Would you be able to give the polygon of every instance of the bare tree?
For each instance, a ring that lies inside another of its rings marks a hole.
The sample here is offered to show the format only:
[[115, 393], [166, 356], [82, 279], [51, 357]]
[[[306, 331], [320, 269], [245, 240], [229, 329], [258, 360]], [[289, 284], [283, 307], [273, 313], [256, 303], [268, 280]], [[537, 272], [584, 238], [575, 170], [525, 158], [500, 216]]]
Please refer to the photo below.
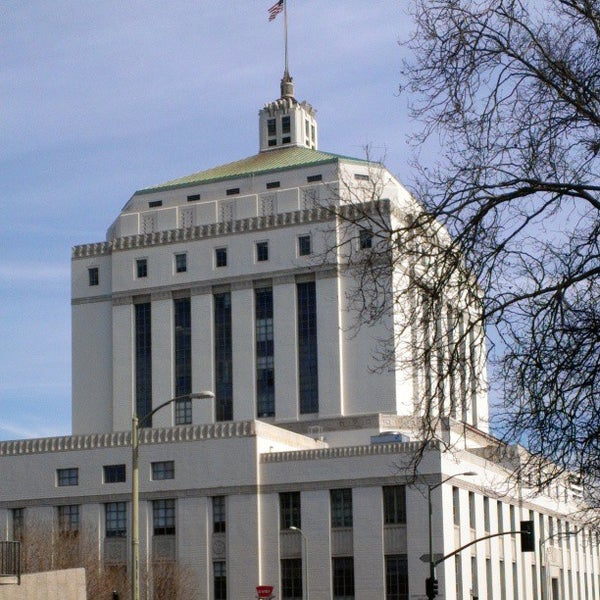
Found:
[[[34, 515], [26, 514], [23, 528], [20, 533], [23, 573], [31, 573], [70, 568], [84, 568], [86, 573], [86, 589], [88, 598], [110, 599], [115, 591], [121, 599], [128, 598], [130, 591], [129, 571], [125, 560], [107, 560], [97, 530], [64, 527], [45, 518]], [[148, 575], [144, 579], [141, 593], [156, 600], [184, 598], [189, 599], [200, 597], [196, 579], [192, 573], [192, 567], [175, 560], [154, 560], [149, 566], [144, 561], [141, 565], [141, 572]]]
[[[493, 414], [492, 431], [508, 442], [522, 444], [530, 451], [527, 468], [536, 467], [539, 486], [567, 471], [578, 473], [592, 488], [600, 475], [600, 309], [597, 302], [600, 294], [600, 183], [597, 176], [597, 157], [600, 150], [600, 5], [594, 0], [413, 0], [415, 32], [407, 43], [410, 59], [404, 65], [401, 89], [411, 101], [412, 114], [423, 126], [413, 141], [423, 154], [415, 160], [414, 194], [424, 209], [404, 210], [398, 219], [382, 218], [371, 210], [357, 216], [337, 215], [348, 223], [376, 230], [391, 268], [410, 269], [408, 284], [396, 286], [387, 308], [403, 305], [412, 328], [420, 320], [428, 331], [412, 359], [417, 364], [439, 365], [436, 389], [422, 389], [423, 415], [430, 417], [440, 390], [452, 387], [452, 375], [465, 359], [460, 340], [485, 326], [495, 375], [492, 382], [499, 403]], [[436, 334], [443, 304], [467, 307], [468, 321], [459, 327], [451, 315], [445, 342]], [[373, 263], [357, 258], [354, 262], [368, 290], [375, 290]], [[368, 292], [361, 297], [363, 320], [378, 316]], [[440, 147], [434, 162], [428, 162], [428, 149]], [[432, 353], [444, 359], [432, 361]]]

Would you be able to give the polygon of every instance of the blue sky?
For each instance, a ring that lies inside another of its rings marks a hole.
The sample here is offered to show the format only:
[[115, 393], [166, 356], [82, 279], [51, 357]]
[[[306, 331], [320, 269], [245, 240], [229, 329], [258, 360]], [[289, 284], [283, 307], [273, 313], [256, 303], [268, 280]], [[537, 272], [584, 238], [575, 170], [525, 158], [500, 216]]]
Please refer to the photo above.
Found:
[[[274, 0], [231, 0], [227, 2], [126, 0], [5, 1], [0, 9], [0, 186], [2, 210], [0, 264], [0, 440], [70, 433], [70, 252], [73, 245], [104, 240], [106, 230], [131, 195], [137, 189], [254, 154], [258, 150], [257, 113], [264, 103], [278, 97], [283, 65], [283, 18], [268, 23], [267, 10]], [[409, 19], [398, 0], [289, 0], [289, 61], [298, 99], [307, 99], [317, 110], [320, 149], [363, 157], [365, 145], [371, 144], [374, 157], [384, 156], [391, 171], [410, 183], [407, 102], [397, 94], [403, 49], [397, 43], [408, 35]]]

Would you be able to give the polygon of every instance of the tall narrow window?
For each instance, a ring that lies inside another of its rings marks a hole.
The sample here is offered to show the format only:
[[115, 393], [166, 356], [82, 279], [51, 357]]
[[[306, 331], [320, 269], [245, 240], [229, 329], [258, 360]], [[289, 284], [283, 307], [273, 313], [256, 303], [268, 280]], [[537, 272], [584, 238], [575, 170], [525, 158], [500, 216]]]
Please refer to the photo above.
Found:
[[398, 555], [390, 555], [385, 557], [386, 581], [386, 600], [409, 600], [409, 584], [407, 554], [400, 554]]
[[92, 267], [88, 269], [88, 278], [89, 286], [98, 286], [99, 284], [99, 268], [97, 267]]
[[475, 500], [475, 496], [474, 492], [469, 492], [468, 498], [469, 504], [469, 525], [471, 529], [476, 529], [476, 521]]
[[106, 537], [126, 537], [126, 525], [127, 517], [126, 502], [110, 502], [105, 504], [105, 531]]
[[74, 537], [78, 535], [79, 531], [79, 505], [64, 505], [58, 507], [58, 526], [59, 534], [64, 537]]
[[214, 600], [227, 600], [227, 588], [226, 565], [225, 561], [215, 561], [213, 564], [213, 576], [214, 596]]
[[136, 270], [137, 278], [144, 278], [148, 276], [148, 270], [147, 259], [143, 258], [141, 259], [137, 259], [136, 262]]
[[289, 600], [302, 599], [303, 597], [302, 578], [302, 563], [301, 559], [281, 559], [281, 594], [282, 600]]
[[404, 485], [397, 485], [395, 486], [383, 486], [383, 493], [384, 524], [388, 525], [401, 524], [406, 524], [406, 489]]
[[280, 508], [280, 530], [286, 530], [293, 526], [301, 529], [301, 502], [300, 492], [284, 492], [279, 494]]
[[175, 254], [175, 269], [176, 273], [181, 273], [187, 271], [187, 254], [183, 253]]
[[372, 248], [373, 233], [369, 230], [361, 229], [359, 232], [359, 249], [368, 249]]
[[256, 258], [257, 262], [263, 262], [269, 260], [269, 250], [268, 241], [262, 241], [256, 243]]
[[334, 557], [332, 560], [332, 574], [333, 600], [348, 600], [353, 599], [355, 594], [354, 589], [354, 568], [353, 557]]
[[274, 359], [273, 310], [273, 299], [272, 288], [257, 288], [255, 292], [256, 345], [257, 392], [257, 417], [269, 417], [275, 415]]
[[172, 499], [153, 500], [153, 532], [155, 536], [164, 535], [175, 535], [176, 531], [175, 518], [175, 500]]
[[233, 419], [233, 392], [232, 369], [232, 335], [231, 312], [231, 296], [229, 292], [214, 294], [214, 347], [215, 361], [216, 421], [225, 421]]
[[349, 527], [353, 527], [352, 502], [352, 488], [345, 488], [343, 489], [336, 489], [330, 490], [331, 514], [331, 528]]
[[484, 514], [484, 531], [487, 533], [491, 532], [490, 531], [490, 506], [489, 497], [485, 496], [484, 496], [483, 500]]
[[213, 528], [213, 533], [224, 533], [226, 530], [226, 500], [225, 496], [214, 496], [212, 500]]
[[13, 508], [12, 511], [12, 541], [23, 541], [24, 535], [24, 508]]
[[152, 387], [151, 338], [151, 303], [135, 304], [135, 355], [136, 411], [142, 427], [152, 427], [152, 418], [143, 418], [152, 411]]
[[460, 526], [460, 493], [459, 488], [453, 486], [452, 490], [453, 494], [453, 522], [455, 526]]
[[[175, 396], [183, 396], [191, 393], [191, 380], [192, 376], [191, 359], [191, 319], [190, 298], [174, 299], [175, 341]], [[178, 400], [175, 404], [175, 425], [192, 424], [192, 400], [188, 398], [184, 400]]]
[[319, 409], [318, 398], [318, 371], [316, 293], [315, 282], [297, 283], [298, 368], [299, 390], [300, 414], [317, 413]]

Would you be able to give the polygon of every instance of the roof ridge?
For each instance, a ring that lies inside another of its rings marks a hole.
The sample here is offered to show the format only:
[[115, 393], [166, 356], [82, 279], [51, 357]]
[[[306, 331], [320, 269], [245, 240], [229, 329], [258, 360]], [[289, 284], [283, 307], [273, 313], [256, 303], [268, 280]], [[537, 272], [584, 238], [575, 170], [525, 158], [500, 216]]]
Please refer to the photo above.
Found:
[[366, 163], [370, 161], [323, 151], [294, 146], [292, 147], [260, 152], [251, 156], [197, 172], [159, 184], [140, 189], [134, 195], [163, 191], [247, 176], [253, 174], [273, 172], [306, 166], [315, 165], [344, 160]]

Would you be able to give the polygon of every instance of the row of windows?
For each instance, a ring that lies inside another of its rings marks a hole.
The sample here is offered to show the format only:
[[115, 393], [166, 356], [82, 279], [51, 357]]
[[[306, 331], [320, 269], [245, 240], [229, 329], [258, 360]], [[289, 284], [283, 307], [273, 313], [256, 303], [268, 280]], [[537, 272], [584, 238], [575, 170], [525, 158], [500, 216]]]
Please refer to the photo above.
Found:
[[[174, 479], [175, 473], [174, 461], [158, 461], [151, 463], [151, 476], [152, 480], [157, 480]], [[103, 484], [126, 482], [126, 464], [116, 464], [114, 465], [107, 465], [103, 466]], [[79, 467], [72, 467], [70, 468], [59, 468], [56, 472], [56, 480], [57, 486], [75, 486], [79, 485]]]
[[[319, 410], [318, 387], [318, 361], [316, 285], [314, 281], [296, 283], [297, 306], [298, 358], [297, 362], [299, 410], [300, 414], [316, 414]], [[254, 291], [255, 333], [256, 413], [258, 418], [275, 417], [274, 307], [272, 287], [257, 287]], [[215, 411], [217, 421], [233, 420], [233, 366], [231, 298], [230, 291], [213, 294], [215, 393]], [[151, 391], [152, 385], [151, 302], [135, 304], [135, 372], [137, 413], [140, 418], [140, 426], [152, 426], [151, 419], [144, 417], [151, 412], [152, 400]], [[192, 372], [192, 322], [190, 297], [173, 299], [174, 311], [174, 387], [176, 396], [185, 396], [191, 392]], [[175, 425], [192, 424], [192, 401], [188, 399], [175, 402]]]
[[[407, 555], [403, 554], [385, 556], [385, 600], [409, 600], [409, 583]], [[333, 557], [331, 565], [333, 600], [352, 600], [355, 596], [355, 585], [354, 562], [353, 556]], [[282, 559], [280, 564], [281, 574], [281, 594], [282, 600], [295, 600], [303, 598], [303, 569], [301, 559]]]
[[[305, 234], [297, 237], [297, 252], [298, 256], [308, 256], [312, 254], [312, 242], [310, 234]], [[255, 258], [256, 262], [265, 262], [269, 260], [269, 242], [263, 240], [255, 243]], [[214, 248], [214, 264], [215, 268], [228, 267], [228, 251], [227, 247]], [[174, 273], [181, 273], [187, 272], [188, 268], [188, 257], [187, 253], [176, 253], [174, 256]], [[147, 278], [149, 273], [148, 258], [138, 258], [135, 262], [135, 278], [140, 279]], [[98, 267], [90, 267], [88, 270], [88, 282], [89, 286], [98, 286], [100, 282], [100, 275]]]
[[[385, 525], [391, 525], [406, 524], [406, 487], [402, 485], [382, 486], [382, 499], [383, 521]], [[330, 489], [330, 516], [332, 528], [353, 527], [353, 513], [352, 492], [351, 488]], [[301, 492], [286, 492], [279, 494], [280, 518], [280, 530], [287, 530], [293, 527], [301, 529]]]

